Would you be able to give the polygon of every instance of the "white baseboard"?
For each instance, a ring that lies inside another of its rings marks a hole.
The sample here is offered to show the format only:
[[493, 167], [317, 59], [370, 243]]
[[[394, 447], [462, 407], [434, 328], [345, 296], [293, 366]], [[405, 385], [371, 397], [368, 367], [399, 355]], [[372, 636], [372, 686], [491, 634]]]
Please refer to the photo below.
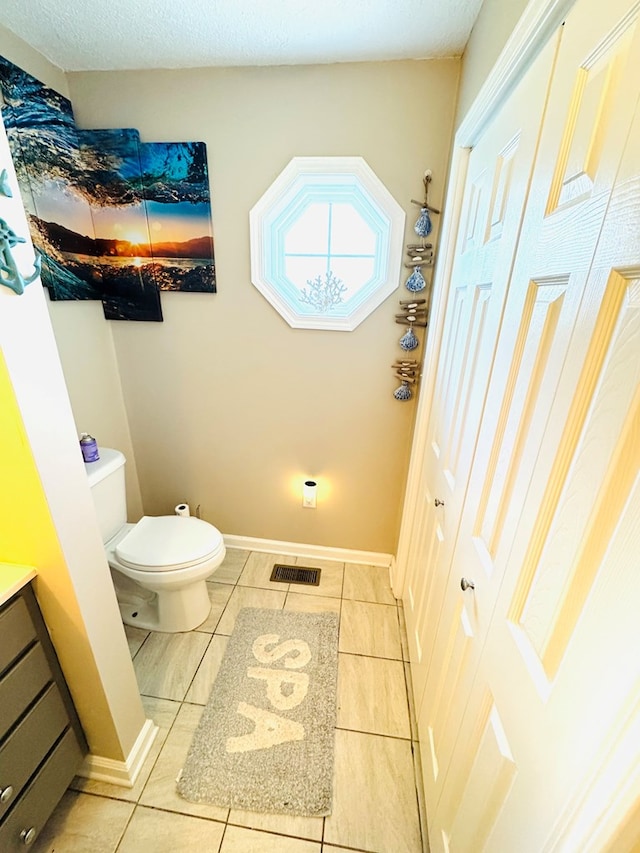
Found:
[[77, 771], [77, 775], [86, 778], [129, 788], [133, 787], [156, 736], [159, 730], [157, 725], [152, 720], [147, 719], [129, 755], [125, 761], [118, 761], [100, 756], [89, 754], [86, 758], [81, 768]]
[[319, 559], [387, 567], [391, 565], [392, 555], [383, 553], [339, 548], [250, 537], [225, 534], [223, 538], [226, 546], [241, 549], [314, 559]]
[[398, 599], [402, 598], [402, 592], [401, 585], [398, 581], [397, 574], [397, 566], [396, 557], [394, 554], [391, 558], [389, 569], [389, 580], [392, 591], [397, 600]]

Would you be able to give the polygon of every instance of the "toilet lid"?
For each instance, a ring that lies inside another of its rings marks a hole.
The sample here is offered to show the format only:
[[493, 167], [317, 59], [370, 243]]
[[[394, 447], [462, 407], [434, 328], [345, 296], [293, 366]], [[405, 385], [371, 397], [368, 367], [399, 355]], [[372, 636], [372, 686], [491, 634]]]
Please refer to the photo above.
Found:
[[213, 525], [194, 517], [167, 516], [153, 517], [144, 516], [118, 544], [115, 550], [116, 558], [128, 567], [158, 571], [185, 568], [196, 563], [200, 563], [212, 556], [224, 546], [220, 532]]

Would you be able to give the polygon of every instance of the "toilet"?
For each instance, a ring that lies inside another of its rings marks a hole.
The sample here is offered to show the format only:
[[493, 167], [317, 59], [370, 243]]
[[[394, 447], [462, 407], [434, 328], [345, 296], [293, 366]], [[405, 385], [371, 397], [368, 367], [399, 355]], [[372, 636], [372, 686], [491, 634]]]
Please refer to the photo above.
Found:
[[209, 615], [211, 606], [206, 581], [221, 564], [225, 556], [225, 547], [221, 533], [212, 525], [197, 518], [177, 516], [144, 516], [135, 524], [126, 523], [126, 500], [124, 470], [126, 459], [119, 450], [100, 447], [100, 459], [85, 465], [108, 563], [110, 567], [123, 622], [128, 625], [156, 631], [173, 633], [190, 631], [204, 622]]

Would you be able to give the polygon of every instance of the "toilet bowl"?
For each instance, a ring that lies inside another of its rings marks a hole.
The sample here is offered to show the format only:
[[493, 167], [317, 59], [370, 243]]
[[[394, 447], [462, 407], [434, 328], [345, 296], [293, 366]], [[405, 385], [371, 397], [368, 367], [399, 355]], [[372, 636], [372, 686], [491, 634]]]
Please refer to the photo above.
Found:
[[206, 582], [225, 557], [225, 547], [221, 535], [214, 526], [196, 518], [172, 516], [144, 517], [135, 525], [127, 524], [105, 545], [106, 556], [111, 569], [142, 587], [137, 596], [130, 584], [120, 584], [118, 574], [115, 574], [116, 593], [123, 592], [118, 598], [124, 624], [166, 632], [180, 632], [192, 630], [207, 619], [211, 607]]
[[124, 491], [124, 456], [117, 450], [100, 448], [100, 460], [85, 465], [122, 618], [125, 624], [151, 630], [173, 633], [191, 631], [207, 619], [211, 607], [206, 582], [226, 557], [222, 535], [214, 526], [198, 518], [177, 516], [144, 516], [135, 524], [126, 523], [126, 507]]

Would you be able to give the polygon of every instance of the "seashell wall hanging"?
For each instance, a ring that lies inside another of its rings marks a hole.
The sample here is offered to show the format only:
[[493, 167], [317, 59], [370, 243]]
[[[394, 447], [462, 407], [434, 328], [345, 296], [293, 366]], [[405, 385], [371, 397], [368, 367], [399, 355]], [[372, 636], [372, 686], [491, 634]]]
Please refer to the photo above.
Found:
[[[400, 301], [401, 312], [395, 316], [395, 322], [409, 327], [399, 340], [399, 345], [404, 351], [409, 352], [417, 348], [420, 342], [414, 331], [414, 326], [426, 327], [427, 323], [426, 308], [426, 299], [417, 298], [412, 301]], [[410, 385], [416, 382], [418, 370], [418, 363], [416, 359], [409, 360], [405, 359], [396, 361], [392, 366], [396, 372], [396, 377], [401, 380], [401, 385], [393, 391], [395, 399], [403, 401], [411, 399], [413, 395]]]
[[425, 238], [431, 233], [433, 227], [430, 213], [436, 214], [440, 211], [428, 204], [428, 190], [432, 177], [431, 170], [426, 170], [423, 180], [424, 190], [424, 201], [411, 200], [412, 203], [420, 206], [420, 215], [414, 226], [414, 231], [421, 239], [422, 243], [406, 245], [410, 260], [404, 264], [409, 268], [413, 271], [405, 283], [406, 288], [411, 292], [417, 293], [425, 289], [427, 285], [423, 272], [423, 267], [433, 265], [433, 244], [425, 242]]
[[405, 401], [411, 399], [412, 395], [412, 392], [406, 380], [403, 380], [401, 384], [394, 392], [394, 396], [396, 400]]
[[419, 346], [419, 341], [412, 328], [408, 328], [410, 329], [399, 339], [399, 344], [402, 349], [406, 351], [411, 351], [415, 349]]
[[426, 238], [431, 233], [433, 226], [431, 219], [430, 214], [439, 214], [441, 211], [428, 204], [428, 188], [432, 178], [432, 174], [431, 170], [426, 170], [423, 179], [424, 189], [424, 201], [410, 200], [420, 207], [420, 215], [414, 226], [414, 230], [417, 235], [422, 238]]
[[411, 399], [413, 395], [410, 386], [416, 382], [418, 371], [419, 369], [417, 360], [396, 360], [392, 366], [395, 372], [395, 376], [401, 380], [401, 384], [393, 393], [394, 398], [401, 401], [405, 401]]
[[426, 283], [420, 267], [417, 266], [407, 281], [405, 285], [408, 290], [412, 292], [418, 292], [425, 289]]
[[414, 230], [417, 235], [424, 238], [428, 236], [431, 232], [433, 227], [429, 213], [428, 207], [422, 207], [419, 218], [415, 224]]
[[396, 323], [409, 325], [407, 332], [400, 338], [399, 345], [403, 350], [408, 351], [415, 349], [419, 346], [419, 341], [413, 330], [414, 325], [421, 326], [426, 326], [426, 310], [424, 306], [427, 300], [422, 299], [417, 299], [412, 302], [400, 302], [402, 312], [396, 315], [395, 319]]
[[[433, 226], [430, 214], [440, 214], [439, 210], [431, 206], [428, 201], [428, 189], [433, 175], [428, 169], [424, 174], [423, 182], [424, 188], [424, 201], [410, 200], [420, 207], [420, 215], [414, 226], [415, 233], [421, 238], [421, 243], [407, 244], [407, 253], [409, 258], [404, 265], [412, 271], [404, 285], [410, 293], [417, 294], [427, 289], [427, 284], [422, 269], [433, 264], [433, 244], [424, 240], [431, 233]], [[415, 332], [415, 327], [427, 327], [427, 299], [414, 297], [410, 300], [400, 300], [401, 313], [396, 314], [395, 322], [409, 327], [399, 340], [399, 346], [407, 353], [419, 348], [420, 341]], [[401, 401], [410, 400], [413, 395], [411, 385], [417, 381], [418, 371], [418, 360], [403, 360], [395, 362], [393, 367], [402, 384], [393, 391], [394, 398]]]

